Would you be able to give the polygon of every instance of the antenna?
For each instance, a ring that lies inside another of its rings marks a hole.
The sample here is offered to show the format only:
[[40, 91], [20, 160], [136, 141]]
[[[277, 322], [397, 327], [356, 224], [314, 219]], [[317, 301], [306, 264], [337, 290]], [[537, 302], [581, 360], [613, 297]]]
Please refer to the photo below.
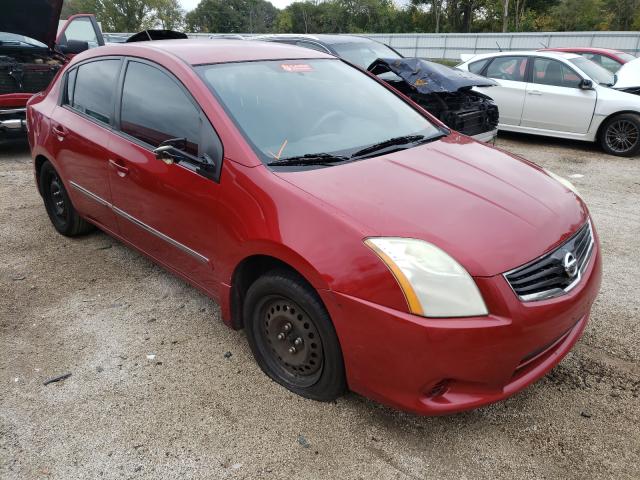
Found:
[[499, 41], [496, 41], [496, 45], [497, 45], [500, 52], [501, 52], [503, 51], [501, 47], [498, 42]]

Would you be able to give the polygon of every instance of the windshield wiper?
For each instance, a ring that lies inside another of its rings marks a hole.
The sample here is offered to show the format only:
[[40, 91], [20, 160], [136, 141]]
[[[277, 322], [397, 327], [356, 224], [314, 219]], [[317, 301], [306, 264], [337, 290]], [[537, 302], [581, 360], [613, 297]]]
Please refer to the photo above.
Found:
[[354, 159], [370, 156], [372, 154], [380, 152], [391, 147], [409, 145], [413, 146], [440, 138], [446, 134], [442, 132], [431, 137], [427, 137], [423, 135], [412, 135], [395, 137], [390, 139], [364, 148], [354, 153], [350, 158]]
[[296, 166], [319, 165], [329, 165], [344, 162], [350, 160], [350, 157], [340, 155], [336, 155], [328, 153], [316, 153], [312, 154], [307, 154], [298, 156], [294, 156], [276, 160], [267, 163], [268, 166]]

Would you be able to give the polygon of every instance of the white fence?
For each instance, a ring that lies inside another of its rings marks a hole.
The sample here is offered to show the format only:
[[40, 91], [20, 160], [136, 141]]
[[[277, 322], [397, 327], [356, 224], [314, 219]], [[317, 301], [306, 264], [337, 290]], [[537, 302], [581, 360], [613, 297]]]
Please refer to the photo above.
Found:
[[636, 55], [640, 54], [640, 32], [537, 32], [533, 33], [504, 33], [454, 34], [369, 34], [365, 36], [390, 45], [404, 55], [412, 57], [449, 59], [459, 60], [461, 54], [486, 53], [501, 50], [529, 50], [547, 47], [599, 47], [617, 49]]
[[[528, 50], [549, 47], [601, 47], [621, 50], [639, 56], [640, 52], [640, 32], [541, 32], [519, 33], [487, 33], [469, 34], [459, 33], [441, 34], [429, 33], [407, 34], [367, 34], [361, 35], [390, 45], [405, 56], [438, 59], [460, 60], [460, 54], [486, 53], [500, 50]], [[189, 34], [190, 37], [207, 37], [211, 34]], [[127, 36], [131, 34], [104, 34], [108, 38], [112, 36]]]

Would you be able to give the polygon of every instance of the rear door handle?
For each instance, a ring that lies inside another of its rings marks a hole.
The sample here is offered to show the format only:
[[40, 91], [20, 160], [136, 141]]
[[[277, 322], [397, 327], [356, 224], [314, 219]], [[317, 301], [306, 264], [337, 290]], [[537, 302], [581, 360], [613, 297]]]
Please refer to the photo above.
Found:
[[527, 92], [529, 95], [542, 95], [542, 92], [537, 90], [531, 90]]
[[129, 172], [129, 168], [127, 168], [122, 160], [117, 160], [109, 159], [108, 161], [109, 165], [115, 168], [117, 174], [121, 177], [122, 177], [126, 176]]
[[59, 141], [61, 141], [67, 136], [68, 132], [63, 126], [59, 125], [56, 125], [52, 127], [52, 132], [57, 136]]

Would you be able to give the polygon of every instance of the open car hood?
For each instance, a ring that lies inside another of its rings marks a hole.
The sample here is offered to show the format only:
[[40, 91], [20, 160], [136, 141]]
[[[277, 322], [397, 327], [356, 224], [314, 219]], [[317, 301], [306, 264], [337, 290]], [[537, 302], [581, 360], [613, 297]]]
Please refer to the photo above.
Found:
[[46, 44], [49, 48], [53, 48], [56, 40], [58, 23], [60, 18], [63, 0], [3, 0], [0, 4], [0, 32], [6, 32], [25, 36]]
[[396, 74], [420, 93], [425, 94], [448, 92], [454, 92], [476, 86], [493, 86], [498, 84], [493, 80], [468, 72], [456, 69], [432, 62], [417, 58], [402, 58], [398, 59], [379, 59], [373, 62], [368, 68], [371, 73], [378, 75], [389, 71]]
[[613, 87], [616, 89], [622, 89], [640, 87], [640, 57], [623, 65], [616, 73], [617, 80]]
[[188, 37], [185, 33], [169, 30], [145, 30], [135, 34], [127, 39], [126, 43], [134, 42], [147, 41], [159, 40], [178, 39], [187, 39]]

